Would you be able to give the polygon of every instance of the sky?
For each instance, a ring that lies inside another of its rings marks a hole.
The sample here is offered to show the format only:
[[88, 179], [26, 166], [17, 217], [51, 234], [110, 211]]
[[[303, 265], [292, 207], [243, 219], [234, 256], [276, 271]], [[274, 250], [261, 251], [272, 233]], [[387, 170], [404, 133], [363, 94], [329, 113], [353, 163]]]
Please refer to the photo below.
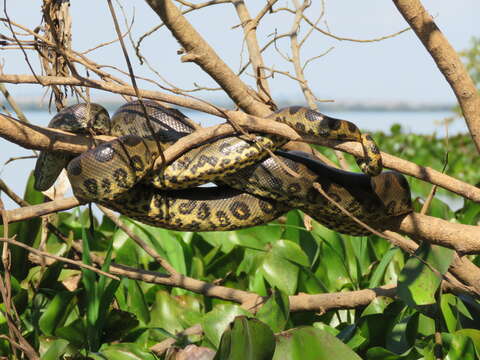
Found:
[[[343, 102], [402, 102], [425, 103], [455, 103], [455, 97], [428, 53], [411, 30], [396, 37], [379, 42], [361, 43], [338, 41], [321, 34], [314, 32], [302, 48], [302, 60], [321, 54], [334, 47], [328, 54], [310, 63], [306, 69], [307, 80], [314, 93], [321, 99]], [[401, 30], [408, 26], [391, 1], [379, 0], [325, 0], [325, 14], [319, 25], [337, 36], [361, 39], [378, 38]], [[209, 7], [190, 13], [187, 17], [230, 67], [236, 71], [248, 56], [245, 52], [241, 55], [243, 34], [240, 27], [235, 27], [239, 21], [232, 4], [223, 4]], [[216, 86], [194, 63], [180, 63], [179, 45], [166, 28], [162, 28], [143, 43], [142, 50], [153, 66], [169, 81], [182, 88], [192, 88], [194, 83], [210, 87]], [[480, 0], [423, 0], [423, 4], [434, 17], [437, 24], [457, 51], [468, 47], [472, 36], [480, 36], [478, 17], [480, 13]], [[73, 26], [73, 49], [83, 51], [116, 37], [106, 1], [71, 0], [71, 10]], [[121, 1], [129, 19], [134, 18], [131, 34], [135, 41], [146, 31], [159, 23], [158, 17], [143, 0]], [[7, 0], [7, 11], [11, 20], [33, 28], [41, 23], [40, 0]], [[268, 14], [258, 28], [257, 35], [261, 46], [271, 39], [273, 32], [284, 33], [290, 29], [293, 17], [287, 13]], [[274, 99], [300, 102], [304, 101], [298, 85], [287, 77], [277, 74], [270, 84]], [[118, 42], [86, 55], [98, 63], [114, 65], [126, 71], [127, 67]], [[0, 52], [4, 72], [8, 74], [26, 74], [30, 72], [20, 51], [4, 50]], [[272, 68], [293, 73], [292, 65], [288, 63], [273, 48], [265, 52], [265, 63]], [[7, 85], [15, 96], [33, 96], [42, 94], [42, 88], [32, 85]], [[140, 65], [130, 45], [129, 51], [134, 67], [135, 74], [159, 80], [145, 65]], [[251, 13], [255, 15], [263, 5], [264, 1], [246, 0]], [[208, 92], [199, 95], [220, 102], [225, 101], [225, 95], [219, 92]], [[319, 14], [321, 1], [312, 0], [313, 6], [306, 14], [313, 19]], [[291, 48], [287, 39], [278, 40], [277, 46], [284, 53], [288, 54]], [[280, 0], [275, 7], [291, 6], [291, 2]], [[141, 81], [140, 86], [149, 89], [159, 89], [155, 86]], [[35, 54], [29, 51], [29, 59], [34, 64], [38, 62]], [[253, 87], [252, 78], [247, 75], [242, 78]], [[8, 28], [2, 27], [1, 33], [10, 35]], [[117, 16], [122, 17], [117, 5]], [[302, 26], [302, 35], [308, 29]], [[123, 18], [120, 25], [125, 28]], [[105, 95], [94, 93], [100, 97]]]

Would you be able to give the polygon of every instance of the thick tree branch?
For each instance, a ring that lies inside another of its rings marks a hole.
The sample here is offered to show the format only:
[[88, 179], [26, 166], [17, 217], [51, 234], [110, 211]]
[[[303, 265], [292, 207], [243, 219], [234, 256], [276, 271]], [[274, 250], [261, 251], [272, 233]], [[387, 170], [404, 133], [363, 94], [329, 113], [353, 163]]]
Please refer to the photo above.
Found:
[[[461, 254], [480, 253], [480, 227], [449, 222], [441, 219], [430, 216], [417, 213], [411, 213], [403, 218], [399, 224], [398, 231], [413, 238], [427, 241], [431, 243], [454, 249]], [[395, 230], [394, 226], [392, 229]]]
[[320, 294], [302, 294], [289, 297], [290, 303], [290, 311], [312, 311], [319, 312], [322, 314], [328, 311], [340, 309], [352, 309], [366, 306], [377, 297], [382, 296], [384, 297], [395, 298], [396, 294], [396, 285], [386, 285], [376, 288], [343, 292]]
[[449, 83], [457, 98], [474, 142], [480, 153], [480, 95], [466, 69], [455, 50], [434, 22], [432, 17], [423, 6], [420, 0], [392, 0], [399, 11], [414, 31], [434, 60], [441, 72]]
[[183, 62], [191, 61], [196, 63], [220, 85], [228, 95], [241, 109], [250, 114], [265, 116], [271, 112], [269, 107], [252, 96], [248, 88], [240, 79], [223, 61], [186, 19], [176, 5], [170, 0], [146, 0], [147, 2], [158, 15], [187, 52], [182, 58]]

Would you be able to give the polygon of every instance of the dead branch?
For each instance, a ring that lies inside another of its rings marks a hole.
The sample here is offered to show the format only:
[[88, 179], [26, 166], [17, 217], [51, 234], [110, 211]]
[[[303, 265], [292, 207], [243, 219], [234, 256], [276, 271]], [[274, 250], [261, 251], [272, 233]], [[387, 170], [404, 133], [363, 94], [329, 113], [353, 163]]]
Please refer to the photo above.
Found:
[[[74, 77], [42, 76], [37, 76], [44, 86], [55, 84], [60, 85], [85, 86], [123, 95], [135, 96], [135, 91], [133, 87], [128, 85], [121, 85], [99, 80], [89, 79], [78, 79]], [[181, 96], [162, 93], [157, 91], [145, 90], [139, 89], [140, 96], [146, 99], [156, 100], [205, 112], [217, 116], [222, 117], [226, 116], [216, 107], [208, 104], [207, 102]], [[34, 76], [26, 74], [22, 75], [16, 75], [0, 74], [0, 82], [19, 84], [38, 84], [37, 80]]]
[[64, 262], [75, 266], [93, 271], [99, 274], [110, 278], [116, 280], [120, 281], [120, 278], [111, 274], [84, 263], [80, 261], [76, 261], [63, 257], [54, 255], [47, 252], [38, 250], [27, 245], [21, 242], [8, 238], [0, 238], [0, 242], [2, 242], [10, 244], [21, 247], [38, 256], [43, 257], [47, 257], [52, 259], [58, 261]]

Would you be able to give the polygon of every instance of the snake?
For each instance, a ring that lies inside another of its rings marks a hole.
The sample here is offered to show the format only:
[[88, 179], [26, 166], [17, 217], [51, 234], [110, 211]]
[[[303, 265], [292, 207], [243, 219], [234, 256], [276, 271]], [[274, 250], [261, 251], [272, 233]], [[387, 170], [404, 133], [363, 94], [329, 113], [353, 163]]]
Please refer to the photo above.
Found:
[[[302, 135], [360, 142], [364, 150], [364, 157], [356, 160], [363, 174], [344, 171], [328, 166], [307, 153], [280, 150], [288, 140], [278, 135], [256, 133], [245, 136], [228, 136], [200, 143], [167, 165], [160, 171], [153, 171], [153, 164], [162, 151], [182, 137], [194, 132], [199, 126], [176, 109], [169, 108], [156, 102], [144, 100], [142, 105], [139, 101], [129, 102], [120, 107], [110, 119], [107, 111], [99, 104], [77, 104], [66, 108], [56, 114], [50, 122], [49, 127], [76, 132], [117, 136], [115, 140], [104, 142], [78, 156], [42, 150], [36, 163], [34, 188], [41, 191], [48, 189], [55, 181], [62, 169], [66, 169], [75, 196], [84, 201], [98, 203], [147, 224], [180, 231], [212, 231], [233, 230], [268, 223], [292, 209], [300, 209], [328, 228], [346, 234], [358, 236], [371, 234], [369, 230], [355, 221], [353, 217], [377, 229], [382, 229], [389, 219], [409, 213], [411, 209], [410, 191], [405, 177], [395, 172], [382, 172], [381, 155], [373, 139], [368, 134], [362, 134], [355, 124], [345, 120], [336, 119], [305, 107], [293, 106], [273, 112], [268, 118], [289, 125]], [[334, 202], [328, 199], [314, 188], [317, 183]], [[208, 182], [215, 183], [217, 187], [198, 187]]]

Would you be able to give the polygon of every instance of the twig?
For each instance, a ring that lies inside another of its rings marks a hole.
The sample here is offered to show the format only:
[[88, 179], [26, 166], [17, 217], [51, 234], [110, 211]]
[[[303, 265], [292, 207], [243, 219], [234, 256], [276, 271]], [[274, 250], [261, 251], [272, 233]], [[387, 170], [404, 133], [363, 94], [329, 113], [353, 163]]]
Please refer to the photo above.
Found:
[[178, 276], [179, 274], [171, 264], [166, 260], [160, 256], [157, 252], [138, 236], [119, 219], [114, 213], [114, 212], [102, 206], [98, 206], [101, 211], [111, 220], [123, 231], [140, 246], [143, 250], [153, 258], [172, 276]]
[[260, 96], [263, 100], [265, 102], [271, 101], [270, 91], [268, 83], [264, 77], [263, 67], [264, 63], [260, 50], [256, 34], [256, 28], [258, 24], [258, 21], [253, 21], [250, 16], [247, 6], [243, 0], [232, 0], [244, 31], [244, 38], [246, 42], [253, 72], [257, 78], [258, 87]]
[[[71, 77], [39, 76], [44, 85], [58, 84], [59, 85], [85, 86], [119, 94], [135, 96], [135, 91], [132, 86], [115, 84], [110, 82], [91, 79], [88, 80]], [[140, 90], [140, 93], [143, 98], [162, 101], [168, 103], [205, 112], [217, 116], [224, 117], [223, 113], [213, 106], [206, 103], [206, 102], [180, 96], [167, 94], [161, 92], [148, 90]], [[33, 75], [14, 75], [0, 74], [0, 82], [12, 83], [17, 84], [21, 83], [25, 84], [29, 83], [34, 84], [39, 84]]]
[[27, 123], [29, 122], [25, 115], [14, 99], [10, 94], [3, 83], [0, 83], [0, 90], [9, 104], [13, 110], [17, 115], [18, 119], [22, 121]]
[[30, 252], [42, 257], [46, 257], [51, 258], [55, 260], [67, 263], [72, 265], [90, 270], [95, 272], [101, 275], [108, 277], [115, 280], [120, 280], [120, 278], [116, 276], [101, 270], [89, 265], [63, 257], [51, 254], [47, 252], [36, 249], [16, 240], [3, 237], [0, 240], [0, 241], [5, 243], [10, 244], [24, 248]]

